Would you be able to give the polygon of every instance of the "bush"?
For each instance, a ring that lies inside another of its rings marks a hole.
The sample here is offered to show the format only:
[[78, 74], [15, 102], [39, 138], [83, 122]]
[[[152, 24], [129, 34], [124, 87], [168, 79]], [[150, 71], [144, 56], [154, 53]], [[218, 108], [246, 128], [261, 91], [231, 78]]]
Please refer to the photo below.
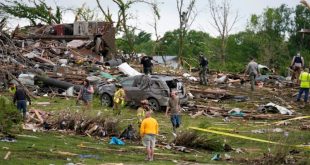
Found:
[[6, 135], [10, 134], [13, 127], [13, 126], [18, 124], [22, 121], [22, 117], [14, 105], [10, 100], [5, 97], [0, 96], [0, 132]]
[[239, 73], [244, 71], [246, 66], [246, 63], [234, 62], [226, 62], [225, 65], [223, 65], [219, 62], [213, 62], [215, 63], [210, 63], [209, 67], [210, 67], [211, 70], [221, 71], [222, 72]]
[[175, 144], [179, 146], [182, 146], [195, 148], [208, 150], [215, 151], [224, 151], [224, 142], [219, 139], [212, 138], [212, 139], [206, 136], [208, 135], [204, 134], [200, 134], [195, 131], [192, 131], [188, 130], [183, 132], [178, 133], [178, 134], [175, 140]]

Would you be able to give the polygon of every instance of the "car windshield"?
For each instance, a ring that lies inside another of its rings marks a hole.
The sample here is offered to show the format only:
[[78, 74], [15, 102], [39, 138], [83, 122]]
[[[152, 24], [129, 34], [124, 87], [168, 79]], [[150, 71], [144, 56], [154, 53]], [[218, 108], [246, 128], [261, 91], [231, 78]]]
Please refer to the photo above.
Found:
[[133, 83], [134, 79], [127, 79], [121, 82], [122, 86], [129, 87], [133, 85]]

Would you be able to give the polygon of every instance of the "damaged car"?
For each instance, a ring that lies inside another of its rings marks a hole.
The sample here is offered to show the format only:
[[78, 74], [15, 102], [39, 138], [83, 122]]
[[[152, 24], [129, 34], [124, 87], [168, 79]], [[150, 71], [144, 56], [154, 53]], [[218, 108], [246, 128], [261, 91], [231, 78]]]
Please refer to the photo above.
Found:
[[[149, 76], [145, 75], [136, 75], [138, 76], [127, 77], [120, 81], [120, 83], [123, 87], [125, 91], [126, 95], [126, 99], [127, 105], [134, 105], [138, 106], [141, 100], [146, 99], [149, 101], [149, 105], [152, 110], [158, 111], [166, 107], [168, 104], [169, 97], [172, 90], [177, 90], [180, 101], [182, 105], [187, 103], [188, 100], [185, 87], [182, 81], [176, 78], [170, 76], [160, 75], [153, 75]], [[113, 96], [115, 92], [115, 84], [106, 84], [98, 86], [98, 92], [100, 96], [101, 105], [106, 106], [113, 106]]]

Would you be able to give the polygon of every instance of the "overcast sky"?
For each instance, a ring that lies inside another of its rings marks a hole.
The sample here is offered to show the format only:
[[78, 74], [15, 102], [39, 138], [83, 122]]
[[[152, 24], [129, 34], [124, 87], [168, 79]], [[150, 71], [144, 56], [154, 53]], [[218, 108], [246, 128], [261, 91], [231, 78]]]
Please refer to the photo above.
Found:
[[[270, 7], [278, 7], [282, 4], [286, 4], [290, 7], [294, 7], [298, 4], [300, 0], [231, 0], [232, 9], [232, 13], [238, 12], [240, 17], [235, 27], [232, 31], [233, 33], [244, 30], [248, 20], [252, 14], [261, 14], [265, 8]], [[177, 28], [179, 24], [178, 21], [178, 14], [176, 6], [176, 0], [158, 0], [156, 1], [161, 2], [159, 7], [160, 11], [161, 18], [158, 26], [160, 35], [162, 35], [167, 31], [172, 30]], [[150, 7], [144, 4], [135, 4], [129, 13], [132, 13], [133, 19], [130, 20], [130, 24], [148, 32], [153, 33], [154, 31], [151, 25], [153, 21], [153, 16], [152, 11]], [[197, 2], [196, 7], [198, 14], [194, 23], [192, 24], [191, 29], [200, 30], [209, 33], [214, 36], [218, 35], [215, 29], [211, 26], [210, 22], [212, 21], [208, 10], [208, 0], [196, 0]], [[46, 0], [47, 3], [52, 6], [56, 4], [64, 8], [75, 8], [80, 7], [84, 3], [92, 9], [95, 9], [97, 5], [95, 0]], [[112, 0], [100, 0], [103, 7], [105, 8], [109, 7], [110, 11], [116, 16], [117, 9], [116, 5], [112, 3]], [[73, 22], [74, 18], [74, 14], [70, 12], [66, 12], [63, 20], [65, 23], [69, 23]], [[24, 26], [26, 22], [17, 21]], [[11, 24], [13, 27], [16, 22]], [[216, 0], [217, 2], [221, 2], [221, 0]], [[184, 0], [187, 2], [190, 0]]]

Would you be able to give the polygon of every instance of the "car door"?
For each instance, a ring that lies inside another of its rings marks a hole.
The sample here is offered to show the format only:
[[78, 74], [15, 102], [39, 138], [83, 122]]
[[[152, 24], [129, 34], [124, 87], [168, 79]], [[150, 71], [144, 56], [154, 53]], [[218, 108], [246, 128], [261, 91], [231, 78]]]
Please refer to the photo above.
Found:
[[131, 78], [128, 78], [122, 81], [121, 83], [125, 91], [126, 95], [126, 101], [131, 102], [139, 102], [141, 97], [141, 91], [138, 87], [133, 85], [134, 83], [134, 77], [129, 77]]

